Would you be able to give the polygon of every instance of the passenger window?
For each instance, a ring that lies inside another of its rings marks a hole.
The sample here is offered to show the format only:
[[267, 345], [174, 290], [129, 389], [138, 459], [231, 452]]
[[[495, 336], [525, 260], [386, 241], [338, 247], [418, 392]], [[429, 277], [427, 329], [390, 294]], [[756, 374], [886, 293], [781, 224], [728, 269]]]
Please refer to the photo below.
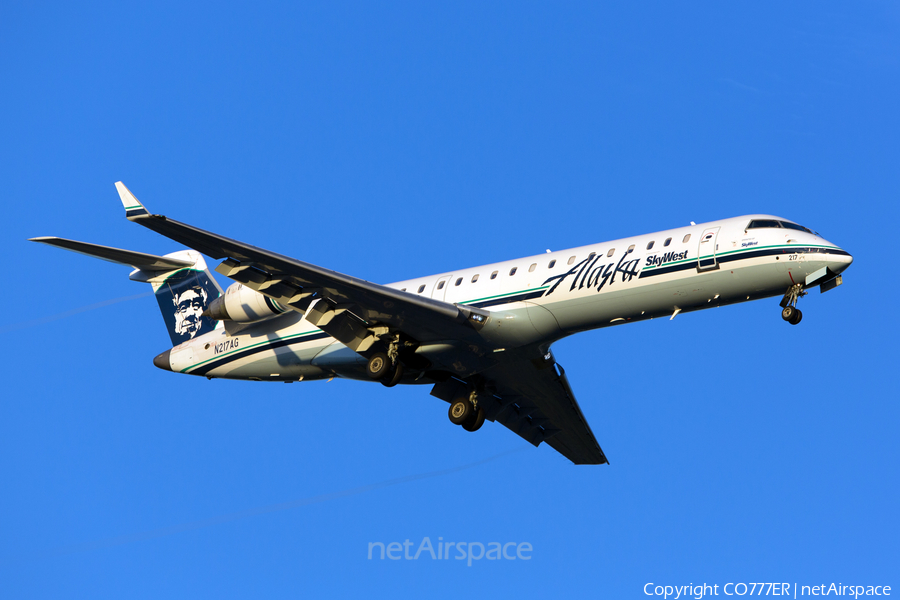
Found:
[[568, 265], [572, 265], [575, 261], [576, 260], [576, 256], [572, 256], [568, 259], [567, 263]]
[[498, 271], [495, 271], [491, 273], [490, 278], [492, 280], [496, 278], [498, 274]]
[[669, 246], [672, 240], [671, 236], [670, 238], [667, 238], [664, 243], [664, 246]]
[[556, 264], [556, 260], [551, 260], [549, 264], [548, 265], [548, 269], [552, 269], [555, 265]]
[[608, 257], [612, 257], [615, 252], [615, 250], [616, 249], [612, 248], [608, 251], [607, 256]]
[[513, 267], [510, 271], [509, 274], [511, 276], [515, 275], [516, 271], [517, 271], [517, 267]]
[[418, 293], [422, 293], [426, 287], [425, 284], [423, 284], [419, 286], [417, 294]]
[[443, 288], [445, 283], [445, 281], [440, 281], [438, 284], [437, 289], [439, 290]]
[[629, 246], [627, 250], [627, 253], [632, 253], [635, 247], [635, 245], [633, 244]]
[[686, 234], [683, 239], [683, 243], [687, 243], [690, 239], [691, 238], [691, 234], [689, 233], [690, 234]]
[[456, 280], [455, 285], [455, 286], [459, 286], [464, 278], [460, 277]]
[[647, 246], [646, 249], [648, 250], [652, 249], [655, 243], [655, 241], [650, 241]]
[[406, 292], [407, 290], [407, 288], [401, 288], [401, 290], [399, 291]]
[[480, 275], [476, 274], [472, 277], [471, 283], [476, 283]]
[[533, 272], [536, 268], [537, 264], [535, 263], [531, 265], [528, 270], [529, 272]]

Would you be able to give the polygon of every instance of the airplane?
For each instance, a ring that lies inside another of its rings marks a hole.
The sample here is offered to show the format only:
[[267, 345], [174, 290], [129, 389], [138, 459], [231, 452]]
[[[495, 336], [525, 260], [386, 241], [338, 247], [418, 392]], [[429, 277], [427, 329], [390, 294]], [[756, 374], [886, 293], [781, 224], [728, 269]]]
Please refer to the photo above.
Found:
[[[190, 248], [160, 256], [54, 237], [37, 237], [35, 241], [133, 267], [130, 279], [151, 284], [173, 345], [153, 359], [154, 366], [169, 371], [213, 378], [289, 382], [341, 378], [378, 382], [390, 387], [400, 384], [431, 385], [431, 395], [447, 402], [450, 422], [472, 432], [487, 421], [500, 423], [536, 447], [545, 442], [576, 465], [609, 463], [579, 407], [564, 371], [550, 350], [553, 343], [574, 333], [738, 303], [781, 295], [781, 318], [796, 326], [803, 317], [796, 303], [814, 286], [824, 293], [842, 284], [842, 273], [852, 262], [852, 255], [813, 231], [785, 218], [760, 214], [741, 216], [507, 261], [457, 270], [383, 285], [349, 276], [231, 239], [149, 212], [120, 181], [115, 184], [128, 219]], [[224, 292], [208, 269], [203, 255], [221, 261], [214, 271], [234, 281]]]

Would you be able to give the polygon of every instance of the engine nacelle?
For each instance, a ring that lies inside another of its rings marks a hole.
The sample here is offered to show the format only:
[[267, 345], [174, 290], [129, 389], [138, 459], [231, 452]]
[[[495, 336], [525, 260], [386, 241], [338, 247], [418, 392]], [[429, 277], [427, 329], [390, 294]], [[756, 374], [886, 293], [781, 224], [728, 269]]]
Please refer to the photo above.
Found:
[[248, 323], [260, 321], [282, 314], [288, 310], [273, 300], [240, 283], [234, 283], [226, 290], [225, 294], [211, 302], [203, 315], [217, 320], [228, 320], [241, 323]]

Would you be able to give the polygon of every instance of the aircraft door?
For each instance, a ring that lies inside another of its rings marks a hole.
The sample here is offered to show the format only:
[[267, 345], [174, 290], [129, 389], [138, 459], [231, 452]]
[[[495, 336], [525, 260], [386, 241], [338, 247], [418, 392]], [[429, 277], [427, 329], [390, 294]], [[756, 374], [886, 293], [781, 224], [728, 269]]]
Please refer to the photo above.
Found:
[[720, 227], [713, 227], [704, 230], [700, 236], [698, 248], [698, 271], [710, 270], [718, 268], [716, 256], [717, 250], [717, 237]]
[[448, 275], [438, 279], [432, 291], [432, 298], [443, 301], [445, 298], [446, 293], [449, 286], [452, 275]]

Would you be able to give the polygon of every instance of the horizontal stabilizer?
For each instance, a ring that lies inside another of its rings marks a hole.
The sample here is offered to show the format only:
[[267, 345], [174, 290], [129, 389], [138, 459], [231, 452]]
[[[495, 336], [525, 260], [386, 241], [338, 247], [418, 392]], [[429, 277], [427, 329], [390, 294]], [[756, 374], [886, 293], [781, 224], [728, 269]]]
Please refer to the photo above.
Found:
[[194, 262], [167, 257], [162, 257], [144, 253], [126, 250], [56, 237], [39, 237], [28, 240], [42, 243], [116, 263], [130, 266], [145, 271], [156, 272], [169, 271], [193, 266]]

